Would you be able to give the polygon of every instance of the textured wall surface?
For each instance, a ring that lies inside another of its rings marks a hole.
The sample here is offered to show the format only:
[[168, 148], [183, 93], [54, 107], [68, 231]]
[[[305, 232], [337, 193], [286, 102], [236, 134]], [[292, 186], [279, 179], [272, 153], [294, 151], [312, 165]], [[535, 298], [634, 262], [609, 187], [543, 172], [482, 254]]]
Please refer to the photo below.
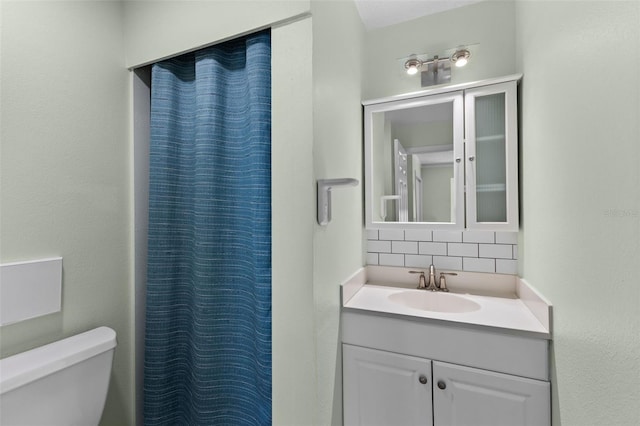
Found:
[[466, 67], [452, 70], [451, 83], [460, 83], [507, 75], [515, 73], [514, 42], [514, 1], [483, 1], [479, 3], [367, 32], [365, 43], [365, 65], [363, 73], [363, 99], [373, 99], [421, 90], [419, 75], [409, 76], [405, 72], [403, 59], [413, 54], [443, 55], [447, 49], [454, 48], [459, 45], [471, 45], [473, 51], [471, 60]]
[[126, 42], [124, 46], [127, 67], [134, 67], [155, 62], [185, 51], [191, 51], [215, 43], [237, 37], [281, 22], [285, 22], [294, 17], [308, 14], [311, 0], [245, 0], [241, 1], [227, 0], [185, 0], [174, 1], [158, 0], [133, 0], [124, 2], [124, 27]]
[[[313, 424], [316, 397], [315, 377], [312, 373], [316, 367], [313, 304], [313, 225], [315, 210], [312, 151], [313, 147], [312, 86], [312, 18], [272, 29], [272, 133], [272, 232], [273, 238], [272, 269], [273, 399], [273, 424], [280, 425]], [[296, 67], [290, 66], [294, 57]]]
[[[362, 45], [363, 29], [354, 4], [350, 1], [329, 1], [320, 0], [312, 2], [313, 27], [313, 87], [314, 125], [313, 158], [315, 179], [340, 178], [355, 178], [361, 181], [362, 171], [362, 128], [360, 83], [362, 74]], [[315, 223], [314, 242], [314, 267], [313, 280], [315, 315], [316, 355], [317, 363], [315, 372], [317, 379], [316, 411], [314, 425], [342, 425], [342, 383], [340, 325], [340, 284], [363, 265], [362, 212], [362, 182], [356, 187], [333, 188], [332, 193], [332, 221], [326, 226], [322, 227]], [[312, 190], [315, 194], [315, 184]]]
[[[524, 73], [521, 101], [522, 187], [522, 241], [520, 255], [523, 276], [554, 303], [553, 380], [554, 425], [640, 425], [640, 271], [638, 264], [640, 253], [640, 130], [638, 122], [640, 115], [640, 5], [637, 1], [551, 2], [524, 1], [516, 3], [518, 68]], [[593, 58], [612, 57], [610, 72], [599, 73], [593, 69]]]
[[2, 2], [1, 108], [2, 114], [1, 193], [1, 261], [6, 262], [54, 256], [63, 256], [63, 287], [62, 312], [4, 327], [0, 331], [1, 356], [18, 352], [102, 325], [111, 327], [116, 331], [118, 340], [109, 395], [104, 420], [110, 424], [131, 424], [133, 420], [133, 371], [130, 258], [129, 151], [127, 105], [127, 72], [124, 66], [121, 4], [117, 2]]

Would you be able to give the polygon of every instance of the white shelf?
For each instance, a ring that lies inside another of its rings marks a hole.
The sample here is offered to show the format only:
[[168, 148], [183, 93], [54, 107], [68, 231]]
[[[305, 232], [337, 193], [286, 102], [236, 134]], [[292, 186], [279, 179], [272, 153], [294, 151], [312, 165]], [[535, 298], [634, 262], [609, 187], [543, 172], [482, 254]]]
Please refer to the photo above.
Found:
[[480, 185], [476, 185], [476, 192], [502, 192], [506, 191], [506, 185], [504, 184], [484, 184]]
[[505, 139], [505, 135], [501, 134], [503, 135], [493, 135], [477, 137], [476, 140], [478, 142], [491, 142], [504, 141]]

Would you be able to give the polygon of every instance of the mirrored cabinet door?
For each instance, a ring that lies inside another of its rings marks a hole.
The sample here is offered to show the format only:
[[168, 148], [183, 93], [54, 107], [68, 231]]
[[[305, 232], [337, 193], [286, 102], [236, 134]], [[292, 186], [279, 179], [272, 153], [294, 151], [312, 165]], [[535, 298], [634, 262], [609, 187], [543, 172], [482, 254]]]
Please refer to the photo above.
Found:
[[466, 149], [465, 155], [467, 186], [466, 190], [467, 212], [467, 227], [477, 229], [518, 231], [518, 174], [517, 169], [518, 157], [517, 150], [516, 81], [465, 90], [465, 132]]
[[406, 224], [417, 223], [427, 224], [431, 229], [462, 229], [464, 225], [464, 178], [463, 147], [464, 123], [463, 92], [459, 91], [415, 99], [370, 105], [365, 106], [365, 143], [367, 226], [381, 228], [402, 227]]

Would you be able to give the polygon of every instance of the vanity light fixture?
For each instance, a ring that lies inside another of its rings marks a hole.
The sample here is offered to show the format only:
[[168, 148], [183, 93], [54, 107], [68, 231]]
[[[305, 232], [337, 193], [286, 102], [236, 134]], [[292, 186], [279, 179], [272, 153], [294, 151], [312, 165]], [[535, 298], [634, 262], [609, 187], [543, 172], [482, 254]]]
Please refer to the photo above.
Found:
[[466, 48], [460, 45], [450, 57], [441, 58], [437, 55], [430, 59], [424, 60], [419, 59], [417, 55], [413, 54], [405, 61], [404, 66], [408, 75], [415, 75], [423, 66], [434, 65], [434, 69], [437, 69], [438, 63], [442, 61], [449, 61], [458, 67], [462, 67], [466, 65], [471, 55], [470, 51]]

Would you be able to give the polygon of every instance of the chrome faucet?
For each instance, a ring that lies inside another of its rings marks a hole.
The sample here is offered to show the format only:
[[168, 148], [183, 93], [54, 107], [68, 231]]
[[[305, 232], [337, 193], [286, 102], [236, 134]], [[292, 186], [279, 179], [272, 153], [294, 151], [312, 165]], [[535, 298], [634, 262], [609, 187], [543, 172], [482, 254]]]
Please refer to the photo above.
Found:
[[432, 263], [429, 268], [429, 272], [428, 281], [424, 271], [409, 271], [410, 273], [415, 274], [420, 274], [419, 280], [418, 289], [424, 289], [432, 291], [438, 291], [439, 289], [438, 283], [436, 281], [436, 272], [435, 267]]
[[435, 267], [432, 263], [429, 268], [429, 275], [427, 279], [424, 271], [409, 271], [409, 273], [416, 274], [420, 274], [419, 279], [418, 289], [423, 289], [433, 291], [439, 291], [448, 292], [449, 290], [447, 287], [446, 282], [445, 275], [457, 275], [457, 273], [445, 272], [440, 273], [439, 281], [436, 280], [436, 271]]
[[439, 290], [439, 284], [436, 283], [436, 271], [435, 267], [432, 263], [429, 268], [429, 275], [426, 290], [436, 291]]

